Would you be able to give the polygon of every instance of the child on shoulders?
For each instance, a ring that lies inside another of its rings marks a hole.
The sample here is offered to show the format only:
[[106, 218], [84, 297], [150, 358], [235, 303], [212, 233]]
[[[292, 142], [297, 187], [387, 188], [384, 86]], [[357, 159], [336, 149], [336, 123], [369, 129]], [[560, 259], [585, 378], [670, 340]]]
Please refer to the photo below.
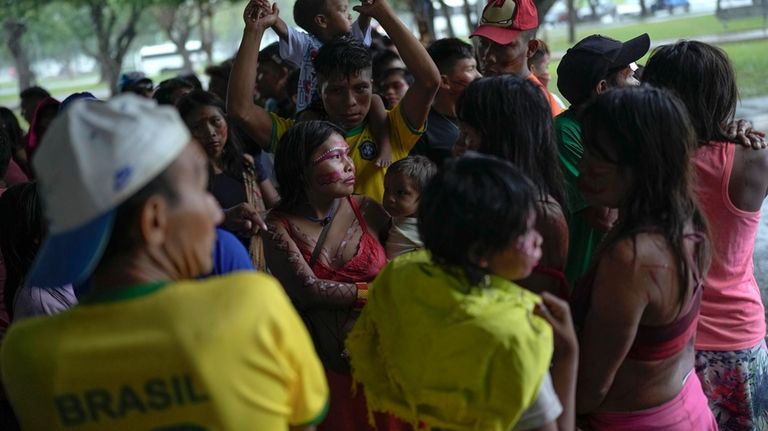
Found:
[[[298, 83], [296, 109], [298, 119], [305, 120], [322, 119], [322, 106], [317, 85], [317, 79], [313, 63], [319, 49], [327, 42], [337, 37], [349, 34], [367, 46], [371, 46], [371, 36], [370, 17], [362, 14], [353, 22], [349, 10], [348, 0], [296, 0], [293, 11], [294, 20], [306, 33], [289, 26], [279, 17], [272, 28], [280, 38], [279, 45], [280, 57], [287, 62], [300, 70]], [[374, 96], [371, 100], [371, 108], [368, 115], [368, 121], [380, 147], [380, 153], [377, 158], [376, 165], [385, 169], [392, 163], [392, 156], [385, 108], [382, 99]]]

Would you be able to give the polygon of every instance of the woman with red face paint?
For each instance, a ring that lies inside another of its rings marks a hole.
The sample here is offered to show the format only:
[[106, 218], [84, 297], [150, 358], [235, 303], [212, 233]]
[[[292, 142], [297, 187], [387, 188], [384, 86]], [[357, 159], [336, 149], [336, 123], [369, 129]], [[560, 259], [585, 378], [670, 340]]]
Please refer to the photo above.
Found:
[[[331, 392], [329, 411], [326, 420], [318, 429], [341, 431], [372, 430], [361, 390], [353, 395], [348, 356], [344, 346], [345, 339], [367, 301], [368, 285], [386, 263], [386, 254], [378, 238], [388, 228], [389, 217], [380, 204], [365, 196], [352, 195], [356, 181], [355, 168], [342, 130], [328, 121], [299, 122], [283, 136], [275, 154], [276, 177], [281, 186], [281, 202], [267, 217], [268, 232], [263, 233], [267, 262], [271, 271], [281, 282], [305, 321], [325, 369]], [[376, 416], [376, 430], [397, 430], [410, 428], [393, 418], [384, 414]]]
[[209, 189], [211, 193], [225, 210], [224, 228], [238, 235], [249, 249], [255, 268], [264, 270], [265, 262], [261, 238], [255, 235], [259, 228], [265, 228], [261, 219], [267, 208], [272, 208], [279, 199], [279, 195], [259, 164], [249, 155], [244, 155], [241, 145], [230, 131], [229, 122], [225, 112], [224, 102], [213, 93], [202, 91], [192, 91], [181, 98], [176, 105], [192, 135], [202, 146], [210, 162]]

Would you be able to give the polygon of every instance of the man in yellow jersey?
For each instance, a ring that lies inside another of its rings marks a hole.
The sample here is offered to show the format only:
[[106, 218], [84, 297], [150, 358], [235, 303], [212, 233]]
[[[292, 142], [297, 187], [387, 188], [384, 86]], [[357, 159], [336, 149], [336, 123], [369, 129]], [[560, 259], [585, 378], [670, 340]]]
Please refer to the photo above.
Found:
[[[356, 180], [355, 193], [368, 195], [381, 203], [385, 170], [374, 165], [380, 150], [367, 120], [372, 98], [372, 62], [370, 53], [366, 47], [350, 38], [340, 38], [327, 43], [319, 50], [314, 62], [320, 94], [327, 119], [346, 130], [350, 153], [356, 168]], [[393, 162], [406, 157], [426, 128], [426, 121], [432, 102], [440, 84], [439, 72], [424, 48], [401, 21], [386, 0], [369, 0], [354, 9], [376, 19], [394, 42], [405, 64], [416, 80], [399, 104], [387, 113], [387, 118]], [[245, 16], [246, 26], [241, 44], [233, 65], [228, 95], [228, 112], [264, 149], [273, 150], [286, 130], [294, 124], [293, 120], [272, 115], [252, 102], [252, 84], [256, 76], [259, 46], [264, 32], [278, 17], [275, 9], [263, 16]]]
[[200, 145], [193, 141], [175, 110], [132, 95], [123, 95], [105, 103], [78, 101], [54, 121], [36, 156], [35, 164], [50, 230], [26, 281], [33, 286], [48, 287], [89, 282], [90, 290], [76, 307], [54, 317], [29, 319], [11, 326], [0, 352], [2, 381], [23, 429], [35, 430], [311, 430], [323, 418], [329, 396], [323, 371], [306, 331], [279, 284], [268, 275], [246, 272], [199, 281], [194, 278], [211, 271], [214, 229], [222, 220], [222, 211], [207, 190], [208, 163]]

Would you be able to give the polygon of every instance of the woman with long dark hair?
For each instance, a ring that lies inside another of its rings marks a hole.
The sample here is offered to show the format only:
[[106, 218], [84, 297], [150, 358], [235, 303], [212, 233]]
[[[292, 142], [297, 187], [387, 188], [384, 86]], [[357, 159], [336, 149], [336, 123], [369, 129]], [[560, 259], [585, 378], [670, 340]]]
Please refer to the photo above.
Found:
[[657, 48], [650, 57], [643, 76], [645, 82], [670, 90], [678, 95], [688, 109], [698, 139], [697, 148], [692, 155], [696, 174], [696, 195], [710, 225], [714, 251], [711, 267], [704, 280], [704, 290], [696, 339], [696, 370], [722, 430], [768, 430], [768, 353], [764, 339], [766, 333], [765, 310], [754, 274], [753, 255], [762, 204], [768, 193], [768, 149], [757, 150], [737, 144], [729, 135], [728, 125], [733, 122], [738, 96], [734, 70], [726, 54], [719, 48], [698, 41], [682, 41]]
[[[348, 355], [344, 347], [345, 339], [367, 301], [368, 285], [386, 263], [386, 253], [378, 238], [388, 229], [390, 217], [379, 203], [365, 196], [353, 195], [356, 171], [342, 130], [330, 122], [320, 121], [299, 122], [282, 137], [275, 154], [275, 172], [282, 191], [280, 204], [270, 212], [267, 219], [268, 231], [263, 233], [267, 263], [273, 275], [278, 278], [305, 321], [326, 371], [331, 397], [328, 415], [320, 430], [346, 431], [371, 430], [364, 398], [361, 391], [353, 395]], [[386, 415], [376, 415], [377, 430], [394, 430], [405, 429], [403, 424]]]
[[[252, 157], [245, 155], [241, 146], [231, 131], [229, 120], [226, 114], [224, 102], [213, 93], [197, 90], [184, 95], [176, 105], [182, 118], [188, 126], [193, 137], [203, 146], [210, 162], [209, 189], [224, 210], [236, 209], [243, 212], [252, 211], [263, 215], [266, 209], [274, 206], [279, 199], [277, 192], [260, 165]], [[261, 238], [252, 234], [255, 227], [251, 224], [248, 228], [233, 232], [246, 241], [256, 269], [265, 269]], [[230, 227], [225, 223], [225, 228]]]
[[662, 429], [671, 431], [716, 430], [717, 425], [711, 413], [695, 371], [693, 345], [703, 281], [709, 260], [709, 246], [705, 219], [695, 202], [691, 189], [692, 166], [689, 159], [695, 148], [695, 136], [684, 105], [668, 92], [652, 88], [625, 88], [605, 92], [583, 111], [584, 150], [580, 188], [590, 204], [618, 209], [618, 219], [597, 250], [590, 270], [577, 286], [572, 299], [574, 316], [580, 336], [580, 354], [576, 401], [577, 412], [587, 415], [591, 429], [616, 431]]
[[549, 106], [541, 90], [529, 81], [510, 75], [477, 79], [468, 86], [459, 102], [458, 117], [465, 147], [509, 161], [531, 180], [536, 191], [537, 227], [543, 238], [543, 255], [540, 263], [529, 277], [519, 281], [521, 285], [538, 293], [548, 291], [561, 297], [567, 297], [569, 290], [563, 273], [568, 249], [568, 230], [563, 208], [565, 204], [563, 176], [557, 161], [557, 148], [554, 140], [552, 118]]

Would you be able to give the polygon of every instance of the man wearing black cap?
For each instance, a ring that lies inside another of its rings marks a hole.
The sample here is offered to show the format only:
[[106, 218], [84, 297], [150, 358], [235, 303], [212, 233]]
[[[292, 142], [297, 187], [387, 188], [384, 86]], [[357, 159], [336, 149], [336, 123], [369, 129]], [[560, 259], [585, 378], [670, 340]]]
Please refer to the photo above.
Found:
[[557, 69], [558, 80], [557, 85], [561, 93], [571, 104], [570, 108], [555, 118], [555, 129], [558, 142], [560, 163], [566, 180], [569, 202], [569, 251], [565, 271], [566, 277], [571, 285], [586, 272], [594, 250], [604, 232], [608, 230], [616, 219], [616, 212], [606, 208], [589, 206], [586, 202], [576, 186], [580, 174], [578, 165], [583, 153], [581, 124], [576, 120], [576, 116], [581, 107], [594, 95], [602, 93], [610, 88], [639, 85], [634, 73], [637, 67], [635, 63], [649, 51], [650, 41], [647, 32], [624, 43], [601, 35], [591, 35], [580, 41], [564, 55]]

